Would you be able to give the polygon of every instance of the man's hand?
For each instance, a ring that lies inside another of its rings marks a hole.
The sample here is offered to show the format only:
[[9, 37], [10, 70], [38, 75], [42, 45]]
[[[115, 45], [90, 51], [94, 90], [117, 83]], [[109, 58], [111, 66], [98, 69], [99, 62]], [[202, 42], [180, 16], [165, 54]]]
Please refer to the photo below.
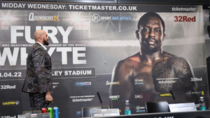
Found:
[[52, 102], [53, 101], [53, 97], [51, 96], [50, 92], [46, 92], [45, 99], [45, 101]]

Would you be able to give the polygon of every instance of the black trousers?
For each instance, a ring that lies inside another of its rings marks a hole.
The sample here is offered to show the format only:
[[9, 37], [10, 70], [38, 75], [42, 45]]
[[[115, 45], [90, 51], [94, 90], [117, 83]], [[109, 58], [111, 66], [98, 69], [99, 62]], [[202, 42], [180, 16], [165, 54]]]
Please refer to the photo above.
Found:
[[33, 109], [34, 110], [41, 110], [43, 108], [48, 106], [49, 104], [49, 103], [45, 101], [45, 97], [46, 93], [29, 93], [30, 105]]

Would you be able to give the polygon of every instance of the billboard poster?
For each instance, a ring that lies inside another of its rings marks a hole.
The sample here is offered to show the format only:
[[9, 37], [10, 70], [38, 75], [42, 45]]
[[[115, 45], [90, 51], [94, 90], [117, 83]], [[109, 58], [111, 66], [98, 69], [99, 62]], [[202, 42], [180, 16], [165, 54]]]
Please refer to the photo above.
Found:
[[[124, 115], [124, 108], [125, 100], [129, 100], [132, 114], [145, 113], [145, 108], [144, 103], [150, 101], [167, 101], [170, 103], [198, 102], [200, 96], [204, 96], [208, 100], [208, 87], [206, 73], [205, 50], [204, 52], [205, 41], [203, 17], [203, 11], [202, 6], [183, 6], [131, 5], [69, 4], [47, 3], [42, 3], [0, 2], [0, 85], [1, 103], [0, 110], [2, 117], [16, 117], [17, 114], [21, 114], [25, 111], [31, 111], [28, 94], [21, 92], [22, 87], [26, 73], [26, 60], [29, 52], [35, 41], [33, 36], [35, 31], [41, 29], [47, 32], [50, 39], [47, 48], [48, 53], [52, 58], [53, 93], [54, 102], [50, 105], [51, 107], [58, 106], [60, 111], [60, 117], [67, 117], [74, 118], [83, 116], [81, 110], [84, 107], [101, 106], [100, 102], [97, 96], [97, 91], [101, 95], [104, 107], [119, 108]], [[171, 93], [176, 99], [172, 98]]]
[[210, 56], [210, 54], [208, 50], [209, 50], [210, 40], [209, 41], [210, 37], [209, 39], [210, 35], [210, 25], [209, 27], [210, 23], [209, 15], [210, 17], [209, 13], [210, 15], [209, 9], [205, 9], [207, 8], [203, 9], [203, 13], [204, 23], [204, 29], [205, 39], [205, 43], [206, 47], [205, 45], [206, 49], [205, 52], [206, 56], [205, 54], [206, 58]]

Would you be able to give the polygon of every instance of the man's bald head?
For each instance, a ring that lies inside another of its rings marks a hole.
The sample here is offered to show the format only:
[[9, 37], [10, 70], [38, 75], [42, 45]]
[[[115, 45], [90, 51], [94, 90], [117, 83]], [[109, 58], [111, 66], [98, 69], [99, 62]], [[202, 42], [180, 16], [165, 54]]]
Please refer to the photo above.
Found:
[[36, 32], [35, 30], [34, 37], [35, 41], [39, 40], [40, 36], [41, 38], [43, 34], [44, 36], [45, 31], [41, 30], [37, 30]]
[[40, 43], [44, 45], [48, 45], [50, 43], [48, 41], [49, 39], [46, 32], [43, 30], [37, 30], [36, 32], [35, 30], [34, 37], [35, 41]]

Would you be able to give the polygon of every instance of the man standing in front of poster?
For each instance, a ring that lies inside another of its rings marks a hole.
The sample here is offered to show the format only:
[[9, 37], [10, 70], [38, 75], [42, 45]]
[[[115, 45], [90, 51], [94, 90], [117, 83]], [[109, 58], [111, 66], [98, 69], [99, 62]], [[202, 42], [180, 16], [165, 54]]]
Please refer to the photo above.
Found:
[[48, 40], [49, 40], [46, 32], [42, 30], [37, 30], [36, 32], [35, 30], [34, 37], [36, 42], [33, 46], [29, 54], [28, 53], [27, 64], [26, 76], [25, 81], [22, 90], [24, 92], [29, 93], [29, 97], [30, 99], [31, 105], [33, 108], [33, 110], [41, 110], [42, 107], [46, 107], [49, 103], [53, 101], [53, 97], [51, 96], [52, 88], [52, 83], [51, 66], [52, 68], [51, 62], [51, 58], [47, 52], [46, 47], [43, 45], [47, 45], [49, 44]]
[[141, 17], [138, 23], [138, 30], [136, 31], [136, 35], [139, 41], [140, 45], [140, 51], [134, 55], [127, 58], [118, 62], [116, 66], [113, 71], [112, 82], [118, 82], [120, 85], [110, 85], [110, 95], [114, 96], [118, 95], [119, 96], [118, 100], [112, 100], [112, 107], [116, 108], [117, 107], [123, 108], [125, 100], [130, 100], [129, 101], [132, 106], [133, 110], [139, 105], [144, 106], [144, 103], [150, 101], [162, 101], [175, 102], [171, 97], [163, 97], [159, 94], [166, 94], [172, 91], [177, 99], [177, 102], [186, 102], [193, 101], [192, 95], [187, 95], [186, 93], [193, 90], [195, 86], [191, 81], [191, 78], [193, 78], [193, 73], [189, 64], [184, 58], [178, 57], [174, 55], [167, 52], [163, 51], [162, 45], [165, 38], [165, 24], [162, 18], [156, 13], [152, 12], [148, 12]]

